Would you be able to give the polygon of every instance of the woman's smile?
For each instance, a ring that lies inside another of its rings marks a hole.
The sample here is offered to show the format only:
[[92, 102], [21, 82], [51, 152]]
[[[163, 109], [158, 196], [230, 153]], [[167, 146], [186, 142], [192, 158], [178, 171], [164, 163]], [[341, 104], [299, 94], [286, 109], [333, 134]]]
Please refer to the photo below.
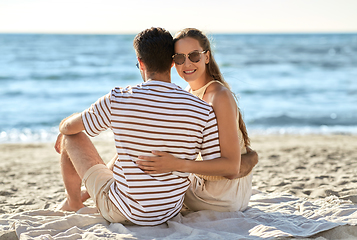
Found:
[[192, 70], [184, 70], [183, 72], [186, 74], [192, 74], [196, 72], [196, 69]]

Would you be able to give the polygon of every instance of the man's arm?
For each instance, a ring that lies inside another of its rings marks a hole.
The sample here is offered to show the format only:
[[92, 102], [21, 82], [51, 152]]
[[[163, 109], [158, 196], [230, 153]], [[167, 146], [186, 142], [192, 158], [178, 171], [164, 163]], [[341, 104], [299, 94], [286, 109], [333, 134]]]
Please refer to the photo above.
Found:
[[251, 172], [254, 167], [258, 162], [258, 156], [257, 152], [253, 150], [249, 147], [247, 147], [247, 153], [241, 155], [241, 165], [239, 174], [233, 178], [241, 178], [246, 176]]
[[76, 113], [62, 120], [59, 126], [59, 131], [64, 135], [73, 135], [83, 131], [85, 128], [82, 119], [81, 113]]

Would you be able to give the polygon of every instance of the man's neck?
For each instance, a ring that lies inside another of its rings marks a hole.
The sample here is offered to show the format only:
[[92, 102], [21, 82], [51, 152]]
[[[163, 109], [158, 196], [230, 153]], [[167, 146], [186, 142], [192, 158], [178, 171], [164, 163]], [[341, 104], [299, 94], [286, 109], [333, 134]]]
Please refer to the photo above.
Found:
[[171, 83], [171, 74], [169, 73], [148, 73], [144, 79], [144, 82], [152, 81], [152, 80], [165, 82], [170, 83]]

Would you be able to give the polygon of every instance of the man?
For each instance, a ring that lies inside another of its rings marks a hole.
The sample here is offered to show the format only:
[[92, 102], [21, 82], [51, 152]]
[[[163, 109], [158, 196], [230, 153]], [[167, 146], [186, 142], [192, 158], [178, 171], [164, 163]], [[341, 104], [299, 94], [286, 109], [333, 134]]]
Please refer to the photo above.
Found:
[[[84, 207], [81, 196], [81, 184], [83, 180], [87, 190], [103, 217], [111, 222], [130, 223], [149, 226], [161, 224], [176, 215], [181, 209], [185, 192], [189, 186], [188, 173], [171, 172], [163, 174], [146, 174], [135, 163], [139, 155], [151, 155], [152, 150], [158, 150], [168, 152], [180, 159], [195, 160], [200, 151], [204, 161], [220, 157], [217, 123], [211, 106], [171, 83], [171, 73], [173, 49], [173, 40], [171, 34], [162, 28], [152, 28], [143, 31], [134, 38], [134, 46], [138, 59], [138, 63], [144, 83], [133, 87], [121, 88], [117, 87], [101, 98], [88, 109], [79, 114], [75, 114], [63, 120], [60, 124], [60, 133], [55, 146], [56, 150], [61, 153], [61, 168], [65, 187], [67, 191], [67, 199], [60, 209], [68, 211], [76, 211]], [[113, 130], [117, 152], [117, 156], [106, 166], [88, 137], [82, 130], [92, 137], [109, 128]]]

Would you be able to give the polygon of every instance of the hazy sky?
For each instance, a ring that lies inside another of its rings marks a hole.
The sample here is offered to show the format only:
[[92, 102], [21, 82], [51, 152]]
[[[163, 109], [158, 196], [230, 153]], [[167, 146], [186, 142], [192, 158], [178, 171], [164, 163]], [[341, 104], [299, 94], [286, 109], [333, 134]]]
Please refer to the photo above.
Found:
[[186, 27], [195, 27], [208, 32], [238, 32], [242, 33], [261, 32], [357, 32], [357, 0], [197, 0], [181, 0], [177, 1], [167, 0], [0, 0], [0, 32], [75, 33], [135, 33], [152, 26], [159, 26], [173, 32]]

